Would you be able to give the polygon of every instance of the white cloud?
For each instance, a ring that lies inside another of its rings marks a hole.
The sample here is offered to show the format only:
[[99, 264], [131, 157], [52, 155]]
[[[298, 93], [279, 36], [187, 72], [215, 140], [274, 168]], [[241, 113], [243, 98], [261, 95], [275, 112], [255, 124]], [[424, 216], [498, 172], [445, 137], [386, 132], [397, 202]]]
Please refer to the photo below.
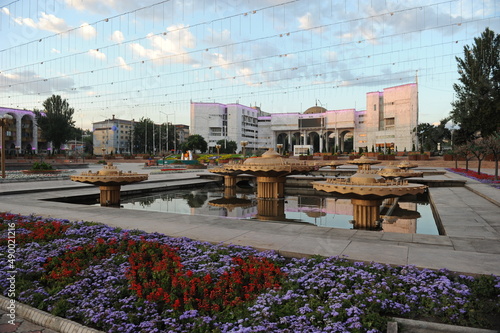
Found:
[[117, 58], [117, 61], [120, 67], [125, 70], [130, 71], [132, 70], [132, 67], [126, 63], [126, 62], [123, 57], [122, 58], [121, 56]]
[[[162, 35], [147, 34], [147, 38], [151, 44], [151, 48], [147, 48], [138, 43], [132, 43], [130, 46], [132, 50], [136, 55], [150, 59], [158, 63], [160, 63], [163, 58], [170, 55], [178, 55], [187, 53], [187, 49], [195, 47], [195, 37], [189, 30], [187, 27], [181, 24], [181, 25], [168, 27], [166, 32]], [[192, 63], [195, 61], [187, 54], [182, 57], [173, 57], [172, 61], [180, 63]]]
[[1, 11], [5, 14], [9, 16], [10, 16], [10, 12], [8, 8], [4, 7], [3, 7]]
[[37, 22], [30, 18], [26, 18], [18, 17], [13, 20], [19, 25], [24, 25], [36, 29], [50, 31], [56, 33], [60, 33], [70, 29], [71, 27], [66, 23], [64, 19], [56, 17], [55, 15], [42, 12], [38, 22]]
[[124, 40], [125, 39], [123, 33], [121, 31], [117, 30], [116, 31], [115, 30], [111, 36], [111, 40], [114, 41], [118, 43], [122, 43]]
[[51, 54], [52, 53], [60, 54], [61, 52], [61, 51], [54, 48], [52, 48], [51, 50]]
[[309, 12], [304, 15], [300, 17], [298, 17], [299, 24], [299, 28], [305, 30], [310, 29], [314, 26], [311, 24], [315, 21], [312, 20], [312, 14]]
[[106, 55], [98, 50], [94, 49], [92, 49], [88, 51], [89, 55], [97, 59], [102, 60], [106, 59]]
[[87, 23], [82, 23], [84, 24], [80, 25], [80, 29], [78, 30], [80, 34], [83, 38], [88, 40], [89, 39], [93, 38], [96, 36], [97, 32], [95, 28]]

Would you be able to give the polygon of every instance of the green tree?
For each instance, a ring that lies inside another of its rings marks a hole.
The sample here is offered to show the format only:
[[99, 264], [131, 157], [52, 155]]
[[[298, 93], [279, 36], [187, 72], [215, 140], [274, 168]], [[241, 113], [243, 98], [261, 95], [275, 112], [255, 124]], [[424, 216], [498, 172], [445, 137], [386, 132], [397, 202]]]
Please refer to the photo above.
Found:
[[205, 140], [201, 135], [196, 134], [188, 137], [186, 141], [183, 146], [184, 150], [190, 150], [194, 151], [198, 150], [203, 153], [207, 151], [208, 146], [206, 141]]
[[458, 65], [459, 83], [455, 83], [453, 87], [456, 93], [456, 101], [452, 102], [453, 109], [451, 112], [451, 119], [460, 126], [467, 141], [471, 140], [473, 135], [479, 131], [483, 137], [487, 137], [500, 128], [500, 112], [498, 111], [500, 103], [500, 35], [496, 34], [487, 27], [479, 38], [474, 38], [474, 43], [471, 47], [467, 45], [464, 48], [464, 58], [456, 57]]
[[[156, 131], [153, 121], [151, 119], [142, 117], [138, 122], [134, 122], [133, 135], [133, 152], [136, 153], [144, 153], [144, 154], [153, 152], [153, 131]], [[158, 136], [155, 132], [155, 141], [158, 141]]]
[[220, 152], [221, 153], [229, 154], [233, 154], [236, 152], [237, 148], [237, 144], [235, 141], [231, 140], [230, 141], [222, 139], [222, 140], [217, 141], [216, 145], [217, 144], [221, 145]]
[[74, 138], [74, 122], [72, 118], [74, 113], [74, 109], [70, 107], [67, 101], [60, 96], [52, 95], [43, 102], [44, 111], [34, 110], [35, 115], [38, 127], [41, 129], [43, 138], [53, 143], [54, 153], [59, 151], [61, 145], [70, 139]]
[[451, 134], [450, 130], [445, 127], [450, 118], [446, 118], [441, 120], [439, 125], [434, 125], [427, 123], [421, 123], [413, 130], [417, 133], [422, 150], [431, 151], [436, 151], [438, 143], [442, 144], [444, 140], [447, 140], [451, 138]]
[[495, 132], [490, 136], [484, 139], [484, 144], [486, 147], [489, 153], [493, 155], [495, 162], [495, 180], [498, 180], [498, 174], [500, 154], [500, 132]]

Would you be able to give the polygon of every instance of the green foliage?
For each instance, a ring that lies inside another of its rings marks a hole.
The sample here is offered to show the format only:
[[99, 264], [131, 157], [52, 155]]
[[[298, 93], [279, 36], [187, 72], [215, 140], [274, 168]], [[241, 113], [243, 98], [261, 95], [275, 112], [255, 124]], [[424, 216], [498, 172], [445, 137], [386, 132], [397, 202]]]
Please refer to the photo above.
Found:
[[53, 170], [53, 166], [51, 164], [44, 162], [34, 162], [32, 166], [31, 170]]
[[34, 110], [38, 126], [41, 130], [43, 138], [52, 142], [55, 152], [59, 151], [61, 144], [74, 137], [74, 122], [72, 118], [74, 113], [74, 109], [70, 107], [67, 101], [60, 96], [52, 95], [43, 102], [44, 111]]
[[184, 143], [183, 148], [185, 150], [190, 150], [194, 151], [198, 150], [202, 152], [202, 153], [206, 152], [208, 147], [207, 143], [203, 137], [200, 135], [196, 134], [188, 137], [186, 142]]
[[234, 141], [232, 140], [228, 141], [223, 139], [216, 142], [218, 143], [215, 144], [219, 144], [221, 147], [219, 150], [220, 153], [229, 154], [233, 154], [236, 152], [237, 148], [237, 143]]
[[459, 79], [460, 83], [454, 84], [453, 87], [456, 93], [456, 100], [452, 103], [453, 109], [451, 112], [451, 117], [455, 123], [459, 124], [462, 131], [461, 135], [467, 142], [476, 132], [480, 131], [483, 137], [488, 136], [499, 129], [500, 125], [500, 112], [498, 112], [498, 106], [500, 102], [500, 35], [496, 34], [487, 27], [480, 37], [474, 38], [474, 43], [472, 46], [466, 45], [464, 48], [464, 54], [463, 58], [456, 57], [458, 65]]

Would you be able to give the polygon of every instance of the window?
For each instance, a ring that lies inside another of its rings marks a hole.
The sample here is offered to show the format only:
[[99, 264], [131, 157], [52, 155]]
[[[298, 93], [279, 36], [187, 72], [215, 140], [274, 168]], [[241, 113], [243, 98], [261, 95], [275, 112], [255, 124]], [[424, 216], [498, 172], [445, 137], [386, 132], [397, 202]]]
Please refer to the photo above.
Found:
[[386, 118], [385, 121], [385, 126], [394, 126], [395, 122], [395, 119], [393, 118]]
[[376, 105], [377, 104], [373, 104], [373, 110], [376, 111], [377, 110]]

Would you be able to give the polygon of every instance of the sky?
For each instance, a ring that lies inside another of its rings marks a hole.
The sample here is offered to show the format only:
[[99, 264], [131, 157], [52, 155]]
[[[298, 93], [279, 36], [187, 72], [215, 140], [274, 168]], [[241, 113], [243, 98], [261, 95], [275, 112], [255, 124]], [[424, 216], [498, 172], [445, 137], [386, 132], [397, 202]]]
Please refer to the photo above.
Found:
[[456, 57], [463, 57], [463, 46], [470, 45], [487, 27], [500, 34], [500, 2], [491, 0], [167, 0], [0, 0], [0, 106], [30, 110], [43, 108], [43, 101], [54, 94], [66, 99], [75, 112], [73, 118], [77, 127], [91, 129], [93, 123], [113, 117], [138, 120], [144, 117], [159, 123], [189, 124], [190, 102], [238, 103], [249, 106], [258, 106], [264, 111], [273, 113], [302, 112], [315, 104], [330, 110], [365, 109], [366, 93], [419, 81], [419, 122], [436, 123], [449, 115], [454, 97], [453, 84], [458, 82]]

